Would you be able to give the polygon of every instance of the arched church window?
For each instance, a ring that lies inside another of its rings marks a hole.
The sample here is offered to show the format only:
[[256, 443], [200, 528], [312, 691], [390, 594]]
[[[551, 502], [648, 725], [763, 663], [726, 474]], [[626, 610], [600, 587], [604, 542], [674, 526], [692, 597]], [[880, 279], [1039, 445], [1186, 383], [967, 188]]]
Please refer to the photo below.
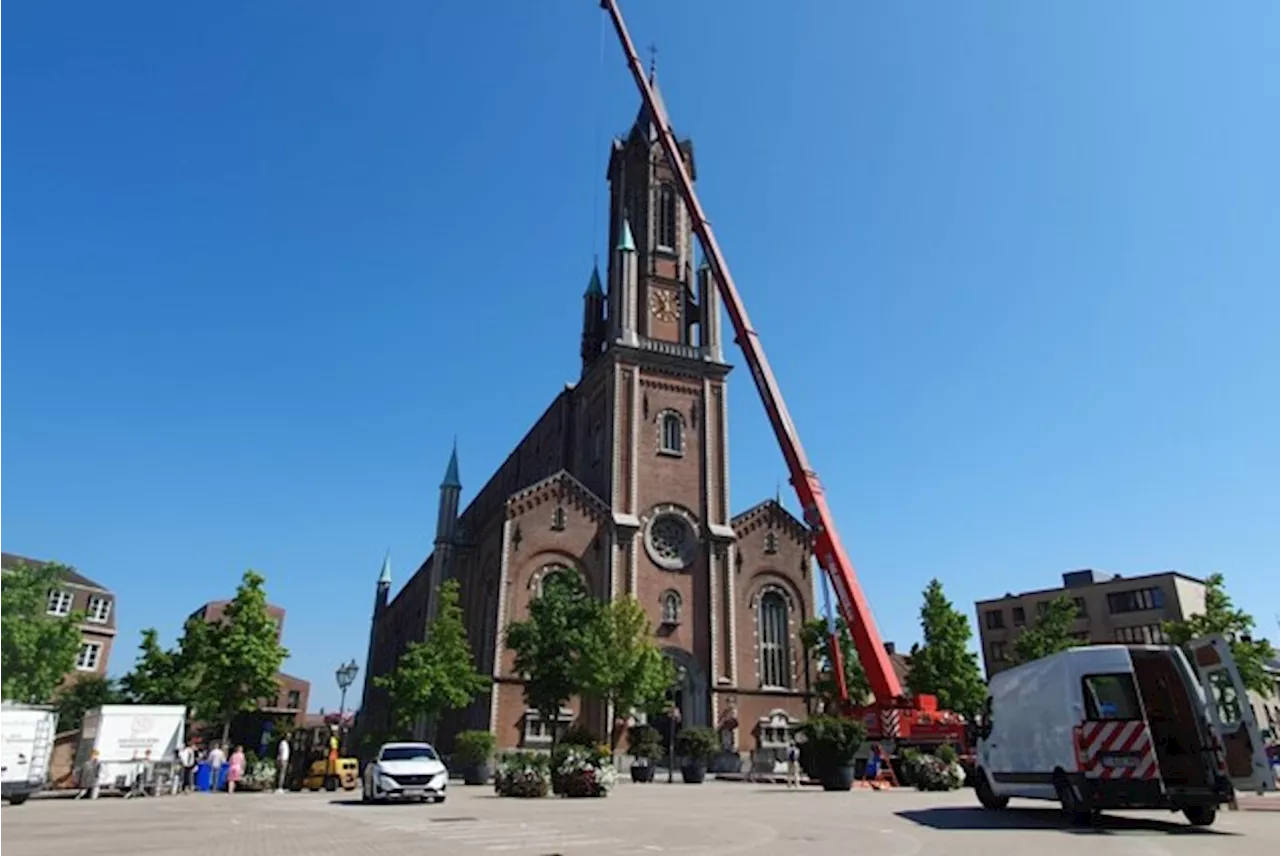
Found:
[[680, 620], [681, 598], [678, 592], [671, 590], [667, 590], [662, 596], [661, 604], [662, 608], [662, 623], [670, 625], [678, 624]]
[[540, 596], [555, 586], [563, 584], [568, 581], [570, 575], [576, 572], [564, 564], [553, 564], [542, 568], [539, 572], [536, 585], [537, 595]]
[[786, 599], [780, 591], [770, 588], [761, 593], [757, 609], [759, 662], [760, 679], [762, 687], [790, 688], [792, 684], [790, 673], [788, 611]]
[[683, 453], [683, 427], [679, 414], [669, 411], [662, 414], [660, 418], [660, 451], [666, 454], [679, 455]]
[[657, 196], [657, 243], [660, 249], [672, 250], [676, 249], [677, 219], [678, 209], [676, 191], [670, 183], [664, 183], [659, 186]]

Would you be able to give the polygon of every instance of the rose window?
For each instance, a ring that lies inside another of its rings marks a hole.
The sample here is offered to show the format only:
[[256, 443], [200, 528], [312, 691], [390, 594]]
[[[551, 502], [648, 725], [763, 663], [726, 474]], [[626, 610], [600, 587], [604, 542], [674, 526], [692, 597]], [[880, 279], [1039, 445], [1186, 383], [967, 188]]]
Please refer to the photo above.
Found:
[[646, 534], [646, 546], [651, 557], [661, 567], [673, 570], [681, 569], [688, 565], [692, 559], [694, 544], [689, 524], [682, 517], [672, 514], [664, 514], [651, 521]]

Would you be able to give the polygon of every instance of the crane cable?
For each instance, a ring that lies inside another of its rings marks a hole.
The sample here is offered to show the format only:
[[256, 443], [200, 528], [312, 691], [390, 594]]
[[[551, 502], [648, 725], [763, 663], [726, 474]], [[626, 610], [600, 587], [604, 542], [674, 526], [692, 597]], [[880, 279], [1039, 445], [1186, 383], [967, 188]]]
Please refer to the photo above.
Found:
[[599, 216], [600, 198], [599, 173], [601, 123], [603, 96], [606, 16], [603, 10], [599, 17], [599, 27], [597, 71], [595, 75], [596, 85], [595, 100], [592, 111], [594, 122], [591, 143], [593, 149], [591, 185], [593, 189], [592, 206], [591, 241], [594, 263], [598, 268], [599, 256]]

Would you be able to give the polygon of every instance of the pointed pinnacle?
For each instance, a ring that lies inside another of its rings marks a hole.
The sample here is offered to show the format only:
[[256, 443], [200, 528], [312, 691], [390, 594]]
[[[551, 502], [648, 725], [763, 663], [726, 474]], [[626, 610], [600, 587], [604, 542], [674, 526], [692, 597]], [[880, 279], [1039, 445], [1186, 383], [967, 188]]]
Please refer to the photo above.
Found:
[[392, 581], [390, 554], [389, 548], [384, 557], [378, 581], [379, 585], [390, 585]]
[[597, 262], [593, 268], [588, 287], [586, 292], [586, 296], [603, 296], [603, 290]]
[[635, 245], [628, 219], [624, 219], [617, 249], [626, 252], [635, 252]]
[[441, 485], [442, 488], [461, 488], [458, 460], [456, 438], [448, 465], [444, 480]]

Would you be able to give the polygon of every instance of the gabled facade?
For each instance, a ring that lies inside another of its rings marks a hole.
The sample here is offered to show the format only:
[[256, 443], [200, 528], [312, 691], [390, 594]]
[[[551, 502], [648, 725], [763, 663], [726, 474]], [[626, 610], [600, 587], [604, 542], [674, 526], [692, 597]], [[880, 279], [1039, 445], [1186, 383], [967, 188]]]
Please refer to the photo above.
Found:
[[[814, 614], [809, 530], [771, 499], [734, 518], [730, 515], [727, 377], [721, 339], [719, 298], [707, 268], [697, 266], [691, 222], [644, 109], [626, 136], [612, 141], [608, 168], [610, 256], [605, 274], [593, 269], [582, 299], [581, 376], [561, 392], [465, 509], [458, 513], [462, 485], [455, 448], [441, 486], [434, 550], [393, 599], [388, 565], [377, 584], [360, 728], [378, 729], [387, 723], [386, 697], [371, 682], [391, 670], [408, 643], [423, 639], [434, 611], [433, 593], [444, 579], [457, 578], [477, 666], [495, 678], [488, 696], [441, 723], [439, 741], [446, 750], [460, 728], [489, 728], [503, 747], [543, 745], [554, 727], [526, 708], [511, 654], [500, 643], [502, 627], [524, 615], [550, 573], [579, 573], [600, 599], [634, 595], [650, 614], [659, 646], [685, 671], [677, 696], [683, 724], [718, 726], [725, 748], [744, 752], [773, 745], [807, 714], [810, 668], [798, 639], [802, 622]], [[564, 715], [606, 735], [611, 714], [575, 700]], [[693, 146], [686, 140], [680, 147], [692, 171]]]

